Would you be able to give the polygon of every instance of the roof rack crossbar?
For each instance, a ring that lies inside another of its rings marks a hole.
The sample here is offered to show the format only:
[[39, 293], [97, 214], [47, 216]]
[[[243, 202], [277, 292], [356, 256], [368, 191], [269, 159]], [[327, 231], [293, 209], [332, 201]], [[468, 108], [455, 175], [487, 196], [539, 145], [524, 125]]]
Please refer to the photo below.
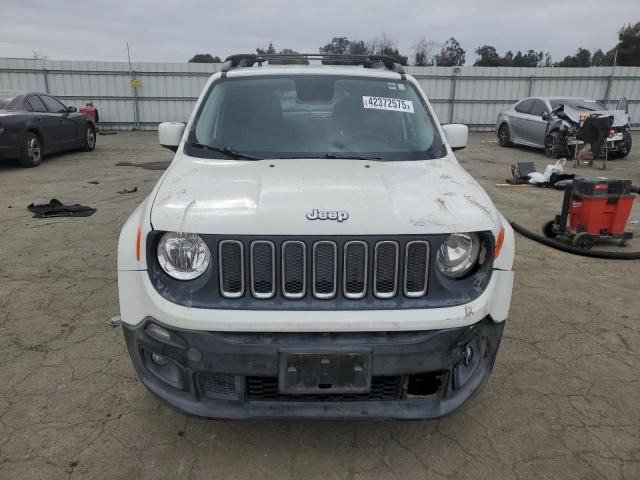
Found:
[[404, 67], [394, 58], [382, 55], [355, 55], [349, 54], [341, 55], [337, 54], [299, 53], [284, 54], [278, 53], [273, 54], [237, 54], [227, 57], [222, 67], [222, 71], [225, 72], [235, 68], [252, 67], [257, 63], [261, 67], [263, 62], [280, 64], [295, 63], [309, 64], [309, 60], [320, 60], [323, 64], [334, 65], [361, 65], [365, 68], [384, 68], [401, 74], [405, 73]]

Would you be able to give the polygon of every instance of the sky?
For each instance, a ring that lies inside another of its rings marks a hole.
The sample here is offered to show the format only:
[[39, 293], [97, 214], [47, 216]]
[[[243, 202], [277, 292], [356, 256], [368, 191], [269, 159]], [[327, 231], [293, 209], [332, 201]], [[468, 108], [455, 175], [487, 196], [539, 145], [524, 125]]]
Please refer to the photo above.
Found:
[[89, 0], [0, 0], [0, 57], [18, 57], [33, 58], [34, 54], [57, 60], [86, 60], [127, 61], [126, 41], [130, 44], [133, 62], [186, 62], [194, 53], [209, 53], [223, 57], [235, 53], [253, 53], [256, 47], [266, 47], [271, 40], [277, 49], [288, 48], [301, 52], [313, 53], [336, 36], [368, 40], [384, 35], [395, 40], [402, 54], [412, 56], [412, 48], [421, 38], [442, 43], [453, 35], [467, 52], [467, 64], [473, 64], [476, 47], [486, 44], [495, 46], [499, 52], [523, 50], [550, 51], [555, 61], [583, 47], [593, 51], [600, 47], [605, 51], [615, 46], [618, 31], [624, 24], [640, 22], [640, 0], [619, 0], [609, 4], [600, 0], [460, 0], [456, 1], [406, 0], [272, 0], [266, 1], [230, 0], [192, 0], [172, 1], [150, 0], [108, 0], [100, 2]]

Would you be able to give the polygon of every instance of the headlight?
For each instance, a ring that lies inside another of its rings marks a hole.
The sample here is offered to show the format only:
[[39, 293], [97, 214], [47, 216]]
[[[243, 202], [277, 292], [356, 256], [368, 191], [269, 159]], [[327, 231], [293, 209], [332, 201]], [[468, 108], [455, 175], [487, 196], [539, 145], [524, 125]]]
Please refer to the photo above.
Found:
[[453, 279], [462, 277], [466, 274], [476, 265], [479, 255], [481, 242], [479, 236], [474, 233], [458, 233], [449, 235], [443, 242], [438, 251], [436, 262], [438, 268], [442, 274], [449, 278]]
[[207, 269], [211, 260], [211, 254], [206, 244], [197, 234], [169, 232], [162, 236], [158, 245], [157, 252], [158, 261], [163, 270], [172, 277], [179, 280], [192, 280], [202, 275]]

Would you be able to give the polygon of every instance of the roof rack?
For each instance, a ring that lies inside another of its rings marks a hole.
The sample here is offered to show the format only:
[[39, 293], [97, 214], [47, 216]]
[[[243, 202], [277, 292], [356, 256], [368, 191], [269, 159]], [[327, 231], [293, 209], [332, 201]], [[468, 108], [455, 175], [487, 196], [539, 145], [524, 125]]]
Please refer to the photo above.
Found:
[[304, 64], [308, 65], [311, 60], [319, 61], [323, 64], [328, 65], [361, 65], [365, 68], [384, 69], [390, 70], [401, 74], [405, 73], [404, 67], [394, 58], [382, 55], [357, 55], [317, 54], [293, 53], [291, 54], [237, 54], [227, 57], [222, 67], [222, 71], [226, 72], [235, 68], [252, 67], [256, 64], [260, 66], [266, 62], [272, 64]]

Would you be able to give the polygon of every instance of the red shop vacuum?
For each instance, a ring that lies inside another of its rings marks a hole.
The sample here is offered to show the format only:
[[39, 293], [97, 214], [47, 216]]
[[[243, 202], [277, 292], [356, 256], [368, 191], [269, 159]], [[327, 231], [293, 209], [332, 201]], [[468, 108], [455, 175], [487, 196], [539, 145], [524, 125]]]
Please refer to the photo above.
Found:
[[618, 240], [620, 246], [626, 247], [633, 236], [633, 232], [625, 231], [634, 201], [634, 193], [638, 193], [638, 187], [628, 180], [586, 179], [575, 179], [571, 186], [565, 189], [561, 213], [543, 226], [543, 232], [547, 238], [562, 238], [572, 242], [573, 246], [589, 251], [596, 241], [607, 240]]

